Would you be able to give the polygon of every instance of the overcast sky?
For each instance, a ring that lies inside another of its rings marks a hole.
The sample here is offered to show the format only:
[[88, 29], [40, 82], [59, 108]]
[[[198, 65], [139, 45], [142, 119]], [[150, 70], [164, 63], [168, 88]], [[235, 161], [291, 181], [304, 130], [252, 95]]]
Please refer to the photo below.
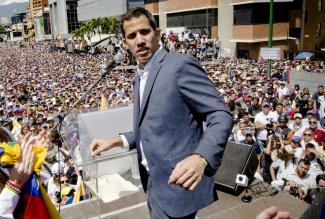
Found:
[[29, 0], [0, 0], [0, 5], [7, 5], [13, 3], [14, 3], [29, 2], [27, 1]]

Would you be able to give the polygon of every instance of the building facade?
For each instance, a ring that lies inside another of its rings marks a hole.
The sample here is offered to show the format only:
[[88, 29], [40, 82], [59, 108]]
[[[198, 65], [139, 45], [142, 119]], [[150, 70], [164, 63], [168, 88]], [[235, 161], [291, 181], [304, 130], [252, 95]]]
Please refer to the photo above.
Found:
[[32, 18], [36, 17], [36, 16], [39, 11], [44, 11], [42, 10], [46, 7], [48, 7], [48, 0], [29, 0], [29, 11], [30, 15]]
[[[260, 47], [268, 47], [269, 9], [269, 0], [204, 0], [200, 1], [186, 0], [145, 0], [145, 8], [149, 10], [155, 17], [161, 29], [167, 33], [171, 30], [178, 32], [190, 29], [203, 34], [207, 34], [210, 38], [219, 40], [222, 49], [231, 55], [241, 58], [247, 58], [258, 59], [260, 55]], [[324, 10], [325, 0], [274, 0], [273, 19], [273, 47], [280, 47], [282, 52], [281, 58], [293, 58], [297, 51], [302, 50], [317, 51], [321, 48], [324, 48], [324, 28], [321, 27], [325, 20], [325, 15]], [[302, 20], [303, 3], [305, 3], [306, 19], [303, 24]]]
[[69, 38], [70, 34], [76, 29], [80, 27], [80, 23], [78, 20], [77, 10], [78, 4], [78, 0], [49, 0], [49, 7], [51, 26], [52, 34], [53, 38]]
[[78, 3], [78, 20], [82, 22], [85, 22], [94, 18], [102, 17], [119, 16], [126, 12], [128, 10], [135, 7], [143, 7], [144, 5], [144, 1], [142, 0], [80, 0]]
[[190, 30], [201, 34], [205, 34], [212, 38], [217, 38], [218, 34], [218, 0], [203, 0], [199, 1], [185, 0], [169, 0], [165, 1], [151, 0], [145, 0], [145, 8], [149, 10], [154, 16], [161, 29], [167, 33], [171, 31], [178, 33], [186, 30]]
[[301, 34], [300, 43], [301, 50], [306, 51], [310, 51], [314, 52], [319, 53], [321, 49], [325, 50], [325, 0], [315, 0], [311, 1], [307, 0], [304, 0], [304, 5], [303, 9], [305, 12], [304, 21], [303, 34]]
[[[269, 1], [261, 2], [263, 1], [254, 1], [232, 0], [233, 12], [233, 35], [231, 41], [236, 43], [236, 55], [240, 58], [247, 58], [258, 59], [260, 54], [260, 47], [268, 47], [269, 12]], [[273, 34], [272, 39], [273, 43], [273, 47], [281, 48], [281, 58], [293, 58], [294, 52], [298, 50], [298, 47], [296, 39], [299, 38], [299, 34], [301, 26], [301, 0], [291, 1], [281, 1], [279, 2], [275, 1], [273, 7]]]

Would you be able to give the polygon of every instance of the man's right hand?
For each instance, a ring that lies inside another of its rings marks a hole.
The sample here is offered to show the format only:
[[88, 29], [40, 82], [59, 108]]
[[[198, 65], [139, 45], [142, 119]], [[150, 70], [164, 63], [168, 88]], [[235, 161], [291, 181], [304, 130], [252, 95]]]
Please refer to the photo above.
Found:
[[92, 156], [101, 155], [101, 152], [108, 150], [114, 147], [119, 147], [123, 146], [123, 142], [121, 137], [119, 136], [116, 137], [108, 139], [94, 139], [91, 144], [90, 147], [90, 151]]

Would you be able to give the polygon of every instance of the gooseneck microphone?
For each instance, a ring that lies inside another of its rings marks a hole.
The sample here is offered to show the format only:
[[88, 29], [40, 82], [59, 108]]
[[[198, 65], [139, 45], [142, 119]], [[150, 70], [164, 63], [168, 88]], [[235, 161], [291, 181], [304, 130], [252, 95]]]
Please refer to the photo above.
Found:
[[[62, 145], [62, 137], [60, 133], [61, 131], [62, 125], [64, 120], [71, 111], [82, 101], [83, 101], [99, 82], [108, 75], [109, 75], [114, 68], [120, 64], [116, 61], [115, 61], [113, 56], [109, 55], [106, 59], [107, 60], [104, 66], [103, 67], [102, 73], [99, 77], [86, 91], [62, 116], [60, 115], [58, 116], [59, 122], [51, 129], [51, 133], [57, 136], [58, 151], [59, 169], [60, 171], [60, 149]], [[60, 194], [62, 189], [61, 187], [61, 183], [59, 183], [59, 188]], [[61, 174], [59, 170], [59, 182], [61, 178]], [[60, 211], [60, 204], [59, 206], [59, 213]]]

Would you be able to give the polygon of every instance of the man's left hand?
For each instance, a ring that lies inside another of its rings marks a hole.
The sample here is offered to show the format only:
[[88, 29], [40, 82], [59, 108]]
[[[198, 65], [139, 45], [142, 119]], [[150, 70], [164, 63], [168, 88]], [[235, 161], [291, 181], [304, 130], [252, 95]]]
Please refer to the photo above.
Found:
[[197, 154], [193, 154], [185, 159], [179, 162], [178, 162], [171, 175], [168, 182], [170, 184], [175, 184], [180, 186], [190, 191], [193, 191], [194, 189], [198, 184], [201, 180], [204, 173], [204, 170], [206, 166], [206, 164], [201, 156]]

